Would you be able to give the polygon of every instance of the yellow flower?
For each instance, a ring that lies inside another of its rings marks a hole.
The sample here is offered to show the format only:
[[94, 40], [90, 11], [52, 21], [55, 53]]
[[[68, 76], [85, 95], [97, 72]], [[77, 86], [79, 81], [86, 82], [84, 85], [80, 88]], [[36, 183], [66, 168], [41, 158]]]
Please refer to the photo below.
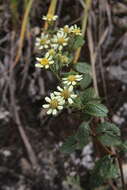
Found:
[[66, 87], [62, 88], [59, 86], [56, 88], [60, 91], [59, 92], [55, 92], [53, 93], [59, 97], [61, 97], [68, 101], [69, 104], [72, 104], [73, 103], [73, 99], [77, 97], [76, 93], [75, 95], [73, 91], [73, 86]]
[[39, 37], [37, 38], [36, 39], [35, 45], [39, 48], [37, 49], [43, 49], [43, 48], [47, 49], [48, 48], [50, 43], [49, 36], [44, 34], [45, 33], [42, 33], [40, 39]]
[[54, 56], [56, 52], [55, 51], [53, 48], [51, 49], [49, 49], [47, 53], [51, 56]]
[[68, 38], [66, 33], [60, 32], [58, 32], [54, 37], [52, 41], [53, 41], [52, 47], [55, 49], [57, 49], [62, 50], [65, 45], [66, 47], [68, 43], [68, 39], [70, 38]]
[[47, 21], [50, 22], [57, 21], [55, 20], [59, 17], [56, 15], [48, 14], [47, 16], [43, 16], [42, 19]]
[[37, 58], [35, 59], [39, 62], [34, 65], [37, 67], [48, 69], [50, 66], [50, 65], [54, 63], [53, 59], [52, 61], [52, 56], [49, 56], [47, 52], [44, 58]]
[[76, 35], [80, 35], [81, 37], [82, 33], [81, 30], [78, 26], [77, 28], [77, 25], [73, 25], [75, 26], [71, 26], [70, 29], [72, 33]]
[[69, 76], [62, 79], [64, 84], [68, 85], [72, 85], [73, 86], [77, 84], [77, 81], [78, 83], [81, 79], [82, 81], [83, 76], [81, 75], [69, 75]]
[[42, 107], [46, 109], [48, 109], [47, 114], [57, 115], [58, 111], [63, 109], [63, 105], [65, 104], [65, 100], [61, 97], [58, 97], [53, 94], [55, 93], [51, 93], [50, 95], [50, 99], [49, 97], [45, 97], [45, 101], [49, 104], [44, 104]]
[[72, 31], [71, 30], [68, 25], [66, 25], [62, 28], [60, 28], [60, 31], [68, 34]]
[[65, 64], [68, 63], [69, 59], [67, 56], [60, 54], [58, 54], [59, 59], [61, 63]]

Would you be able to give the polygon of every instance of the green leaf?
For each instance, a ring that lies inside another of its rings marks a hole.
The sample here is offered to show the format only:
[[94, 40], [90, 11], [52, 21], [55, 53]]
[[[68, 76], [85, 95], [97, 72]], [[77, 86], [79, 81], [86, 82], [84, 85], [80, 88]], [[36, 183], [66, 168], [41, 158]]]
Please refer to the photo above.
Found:
[[102, 117], [106, 117], [108, 112], [108, 110], [103, 104], [95, 103], [89, 103], [87, 104], [86, 104], [85, 108], [85, 112], [93, 116]]
[[88, 144], [90, 139], [90, 134], [89, 136], [90, 132], [90, 127], [88, 123], [89, 122], [84, 122], [86, 121], [82, 122], [82, 123], [79, 127], [79, 129], [76, 135], [77, 141], [77, 149], [81, 149], [86, 145]]
[[74, 71], [70, 71], [72, 72], [68, 72], [62, 73], [62, 77], [68, 77], [70, 75], [76, 75], [78, 73]]
[[65, 153], [71, 153], [75, 151], [76, 147], [76, 143], [77, 141], [75, 136], [69, 136], [65, 141], [61, 147], [60, 150]]
[[88, 64], [84, 62], [79, 62], [75, 64], [75, 68], [77, 72], [78, 70], [78, 72], [86, 74], [87, 72], [87, 74], [90, 73], [91, 73], [91, 66]]
[[119, 127], [112, 123], [108, 122], [104, 122], [100, 124], [99, 125], [97, 129], [97, 133], [102, 133], [105, 134], [103, 133], [110, 134], [120, 136], [121, 132], [120, 134], [120, 130]]
[[97, 128], [98, 138], [104, 145], [109, 146], [116, 146], [121, 145], [120, 134], [120, 130], [117, 126], [113, 124], [108, 122], [103, 122], [105, 123], [101, 123]]
[[85, 42], [82, 36], [77, 36], [73, 44], [73, 48], [76, 49], [82, 46], [83, 46], [84, 42]]
[[94, 99], [96, 98], [94, 97], [96, 97], [94, 88], [89, 88], [84, 91], [85, 92], [80, 93], [81, 100], [83, 104], [85, 104]]
[[121, 144], [117, 147], [119, 147], [119, 151], [126, 152], [127, 152], [127, 141], [123, 141], [125, 142], [121, 141]]
[[92, 79], [90, 75], [91, 74], [85, 74], [84, 73], [83, 78], [80, 82], [80, 85], [82, 89], [84, 89], [88, 87], [92, 81]]
[[97, 138], [101, 141], [101, 143], [107, 146], [117, 146], [121, 144], [121, 141], [119, 137], [118, 136], [114, 136], [111, 134], [107, 134], [103, 135]]
[[80, 110], [82, 106], [82, 104], [81, 97], [79, 95], [75, 100], [74, 98], [74, 103], [70, 106], [74, 106], [72, 107], [76, 108]]
[[109, 156], [104, 156], [104, 157], [97, 161], [96, 160], [95, 166], [92, 172], [92, 174], [90, 178], [90, 185], [93, 187], [97, 187], [101, 185], [108, 180], [114, 178], [118, 177], [118, 170], [116, 166], [113, 162], [113, 158], [112, 158]]

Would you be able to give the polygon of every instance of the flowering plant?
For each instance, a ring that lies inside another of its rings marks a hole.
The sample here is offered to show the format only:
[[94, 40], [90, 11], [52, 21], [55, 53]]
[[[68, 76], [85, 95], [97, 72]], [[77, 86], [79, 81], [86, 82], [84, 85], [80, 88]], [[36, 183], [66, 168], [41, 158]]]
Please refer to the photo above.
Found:
[[[63, 145], [62, 144], [61, 150], [66, 153], [71, 153], [77, 149], [81, 149], [87, 144], [92, 141], [96, 148], [98, 153], [99, 160], [95, 164], [95, 166], [91, 174], [90, 183], [94, 188], [102, 184], [107, 180], [111, 178], [116, 178], [119, 176], [119, 172], [116, 167], [115, 160], [119, 160], [118, 161], [120, 165], [118, 151], [112, 151], [112, 145], [117, 149], [121, 148], [123, 150], [127, 149], [123, 143], [120, 138], [120, 132], [119, 128], [115, 125], [102, 118], [107, 118], [108, 110], [101, 102], [101, 100], [96, 94], [94, 88], [91, 87], [92, 79], [92, 70], [90, 65], [84, 62], [74, 62], [74, 58], [76, 50], [84, 45], [84, 41], [81, 30], [77, 25], [71, 26], [66, 25], [62, 28], [53, 28], [53, 25], [58, 16], [49, 15], [43, 16], [43, 20], [46, 20], [48, 23], [48, 29], [43, 31], [40, 36], [36, 38], [36, 42], [35, 44], [39, 51], [39, 56], [37, 56], [35, 66], [43, 69], [47, 69], [51, 71], [56, 77], [59, 83], [59, 86], [57, 86], [55, 91], [45, 98], [46, 103], [42, 106], [46, 111], [48, 115], [50, 114], [54, 116], [58, 115], [65, 108], [80, 113], [80, 117], [82, 122], [78, 129], [76, 134], [68, 137]], [[104, 169], [104, 165], [107, 167]], [[122, 177], [122, 171], [120, 172]]]

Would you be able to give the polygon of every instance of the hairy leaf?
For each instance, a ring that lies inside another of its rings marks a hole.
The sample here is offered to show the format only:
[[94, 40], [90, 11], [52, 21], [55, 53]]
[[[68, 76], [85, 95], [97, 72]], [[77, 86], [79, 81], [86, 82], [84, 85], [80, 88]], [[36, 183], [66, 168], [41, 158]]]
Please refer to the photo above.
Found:
[[108, 112], [108, 110], [103, 104], [95, 103], [88, 103], [87, 105], [86, 103], [85, 112], [93, 116], [102, 117], [106, 117]]
[[87, 89], [83, 92], [82, 92], [80, 96], [81, 96], [81, 100], [83, 104], [85, 104], [94, 99], [95, 99], [96, 95], [95, 97], [95, 92], [94, 88], [89, 88]]
[[80, 82], [80, 85], [82, 89], [85, 89], [86, 88], [91, 84], [92, 80], [91, 75], [89, 74], [85, 74], [84, 73], [83, 78]]
[[88, 122], [83, 122], [80, 126], [76, 136], [77, 140], [78, 144], [77, 142], [77, 147], [78, 149], [82, 148], [87, 144], [89, 143], [90, 138], [89, 134], [90, 132], [90, 128]]
[[71, 153], [75, 151], [76, 147], [76, 143], [77, 141], [75, 136], [69, 136], [65, 141], [61, 147], [60, 150], [65, 153]]
[[113, 124], [108, 122], [103, 122], [105, 123], [101, 123], [99, 126], [98, 125], [97, 132], [100, 136], [98, 136], [98, 138], [104, 145], [111, 146], [117, 146], [121, 144], [120, 135], [120, 130], [117, 126]]
[[81, 36], [77, 36], [73, 45], [73, 48], [76, 49], [82, 46], [83, 46], [84, 42], [85, 42], [83, 37]]
[[120, 130], [115, 124], [108, 122], [104, 122], [100, 124], [99, 125], [97, 129], [97, 132], [113, 134], [119, 136], [120, 136]]
[[103, 184], [107, 180], [118, 177], [118, 170], [116, 166], [113, 162], [113, 158], [112, 158], [109, 156], [104, 156], [104, 157], [97, 161], [96, 160], [95, 166], [92, 172], [91, 178], [90, 179], [90, 183], [92, 187], [97, 187]]
[[119, 137], [115, 136], [114, 137], [111, 133], [111, 136], [110, 134], [107, 134], [103, 135], [97, 138], [105, 145], [108, 146], [117, 146], [121, 144], [121, 141]]
[[84, 62], [78, 62], [75, 66], [75, 68], [78, 72], [83, 73], [91, 73], [91, 66], [88, 64]]

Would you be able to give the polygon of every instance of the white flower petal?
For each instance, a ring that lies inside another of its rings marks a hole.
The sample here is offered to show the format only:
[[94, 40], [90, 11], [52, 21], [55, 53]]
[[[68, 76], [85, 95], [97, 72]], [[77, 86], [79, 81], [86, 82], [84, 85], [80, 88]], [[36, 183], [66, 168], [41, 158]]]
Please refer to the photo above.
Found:
[[49, 108], [51, 106], [49, 104], [45, 104], [41, 107], [45, 108]]
[[67, 81], [62, 82], [65, 84], [66, 84], [69, 82]]
[[51, 101], [51, 100], [49, 97], [45, 97], [45, 100], [50, 103]]
[[54, 93], [52, 93], [50, 94], [51, 98], [52, 99], [56, 98], [55, 97]]
[[58, 109], [61, 110], [63, 109], [63, 106], [58, 106]]
[[49, 109], [47, 112], [48, 115], [52, 113], [52, 109]]
[[68, 98], [68, 101], [71, 105], [73, 102], [74, 101], [70, 98]]
[[48, 69], [49, 67], [49, 65], [46, 65], [45, 68]]
[[39, 61], [42, 59], [37, 57], [36, 60]]
[[56, 92], [55, 90], [54, 94], [58, 96], [60, 95], [60, 92]]
[[67, 78], [63, 78], [62, 80], [67, 80]]
[[71, 98], [76, 98], [78, 96], [75, 94], [70, 95]]
[[64, 90], [59, 86], [57, 86], [57, 88], [60, 92]]
[[57, 110], [55, 109], [53, 109], [52, 114], [55, 115], [57, 114]]
[[36, 62], [35, 67], [43, 68], [43, 65], [42, 65], [38, 63], [37, 64]]
[[72, 85], [76, 85], [76, 82], [74, 81], [73, 80]]
[[73, 91], [73, 86], [69, 86], [68, 91], [71, 92]]

